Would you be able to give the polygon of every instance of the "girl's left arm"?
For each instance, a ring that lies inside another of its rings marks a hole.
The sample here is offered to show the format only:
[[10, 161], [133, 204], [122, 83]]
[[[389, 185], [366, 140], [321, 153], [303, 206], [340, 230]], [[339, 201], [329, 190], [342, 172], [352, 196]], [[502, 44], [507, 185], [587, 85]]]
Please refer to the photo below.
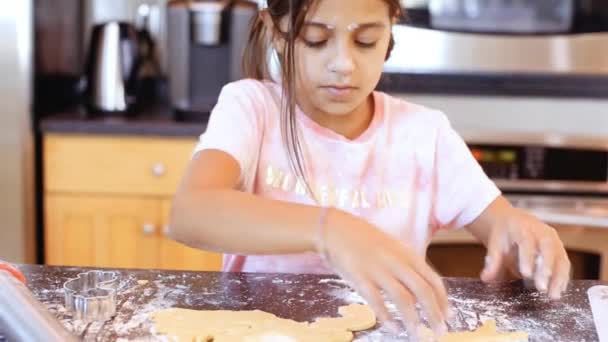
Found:
[[486, 265], [481, 275], [482, 280], [488, 282], [496, 279], [504, 267], [517, 270], [524, 278], [533, 280], [538, 290], [549, 294], [552, 299], [559, 299], [567, 287], [570, 277], [571, 265], [564, 247], [555, 229], [545, 224], [526, 212], [512, 206], [504, 197], [500, 196], [487, 207], [467, 228], [476, 238], [483, 242], [487, 249]]

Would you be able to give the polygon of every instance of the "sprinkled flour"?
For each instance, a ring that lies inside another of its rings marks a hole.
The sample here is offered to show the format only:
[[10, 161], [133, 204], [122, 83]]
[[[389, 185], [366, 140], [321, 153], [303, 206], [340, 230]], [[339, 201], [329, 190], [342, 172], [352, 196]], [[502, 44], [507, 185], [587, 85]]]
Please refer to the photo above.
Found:
[[[103, 323], [86, 323], [73, 320], [63, 305], [63, 282], [77, 273], [79, 269], [65, 269], [63, 273], [55, 273], [53, 278], [43, 279], [44, 275], [32, 275], [29, 282], [44, 284], [44, 288], [34, 288], [33, 292], [63, 324], [69, 330], [85, 340], [106, 341], [162, 341], [167, 339], [156, 335], [148, 315], [157, 310], [174, 307], [210, 310], [246, 310], [261, 309], [285, 318], [311, 321], [319, 317], [336, 316], [338, 307], [354, 303], [365, 303], [364, 299], [350, 288], [345, 281], [334, 277], [247, 274], [235, 275], [182, 272], [136, 271], [120, 272], [121, 284], [118, 298], [117, 315], [110, 321]], [[473, 330], [486, 320], [496, 320], [498, 329], [502, 331], [522, 330], [530, 333], [530, 341], [597, 341], [594, 324], [584, 290], [577, 288], [571, 289], [563, 301], [553, 302], [533, 291], [524, 289], [512, 284], [486, 286], [475, 280], [457, 279], [448, 279], [449, 299], [456, 312], [455, 318], [449, 322], [450, 330]], [[408, 341], [405, 332], [397, 336], [391, 335], [379, 324], [377, 328], [357, 335], [356, 341]], [[397, 308], [388, 300], [387, 307], [389, 312], [397, 317]]]

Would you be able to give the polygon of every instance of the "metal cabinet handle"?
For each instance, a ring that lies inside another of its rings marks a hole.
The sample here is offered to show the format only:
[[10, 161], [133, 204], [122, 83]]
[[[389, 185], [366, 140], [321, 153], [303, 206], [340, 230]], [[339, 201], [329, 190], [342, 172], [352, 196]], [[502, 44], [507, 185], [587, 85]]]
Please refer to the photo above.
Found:
[[155, 225], [150, 223], [147, 223], [143, 225], [143, 231], [144, 235], [148, 235], [148, 236], [153, 234], [156, 232], [156, 228]]
[[157, 177], [161, 177], [165, 175], [166, 171], [166, 168], [164, 164], [159, 162], [160, 163], [155, 163], [152, 167], [152, 171], [153, 175]]

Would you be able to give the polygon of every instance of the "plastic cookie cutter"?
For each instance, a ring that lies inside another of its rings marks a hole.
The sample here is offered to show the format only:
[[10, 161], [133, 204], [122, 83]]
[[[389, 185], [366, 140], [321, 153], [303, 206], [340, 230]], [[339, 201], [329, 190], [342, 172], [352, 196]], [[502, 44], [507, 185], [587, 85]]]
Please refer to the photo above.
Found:
[[119, 282], [117, 273], [113, 272], [99, 271], [88, 271], [90, 272], [80, 273], [77, 278], [71, 279], [64, 283], [64, 293], [66, 310], [72, 313], [73, 319], [82, 320], [86, 322], [99, 321], [106, 321], [115, 315], [116, 311], [116, 298]]
[[590, 288], [587, 292], [597, 333], [599, 338], [599, 342], [608, 342], [608, 325], [605, 324], [608, 320], [608, 286], [602, 285], [597, 285]]

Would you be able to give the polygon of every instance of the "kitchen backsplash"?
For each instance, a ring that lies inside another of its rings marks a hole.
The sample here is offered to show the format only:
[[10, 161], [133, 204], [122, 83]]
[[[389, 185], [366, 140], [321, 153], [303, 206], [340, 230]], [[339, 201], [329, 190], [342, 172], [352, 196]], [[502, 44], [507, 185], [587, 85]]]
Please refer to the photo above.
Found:
[[77, 75], [81, 74], [85, 63], [92, 26], [99, 23], [112, 20], [126, 21], [138, 25], [142, 25], [137, 13], [147, 13], [149, 17], [149, 28], [153, 37], [157, 43], [159, 61], [163, 70], [166, 70], [166, 56], [164, 47], [166, 38], [165, 11], [167, 0], [35, 0], [35, 34], [36, 74], [50, 74]]
[[34, 9], [35, 27], [35, 70], [37, 74], [62, 74], [75, 75], [81, 72], [83, 65], [83, 50], [81, 43], [83, 39], [82, 22], [82, 16], [83, 0], [36, 0]]

